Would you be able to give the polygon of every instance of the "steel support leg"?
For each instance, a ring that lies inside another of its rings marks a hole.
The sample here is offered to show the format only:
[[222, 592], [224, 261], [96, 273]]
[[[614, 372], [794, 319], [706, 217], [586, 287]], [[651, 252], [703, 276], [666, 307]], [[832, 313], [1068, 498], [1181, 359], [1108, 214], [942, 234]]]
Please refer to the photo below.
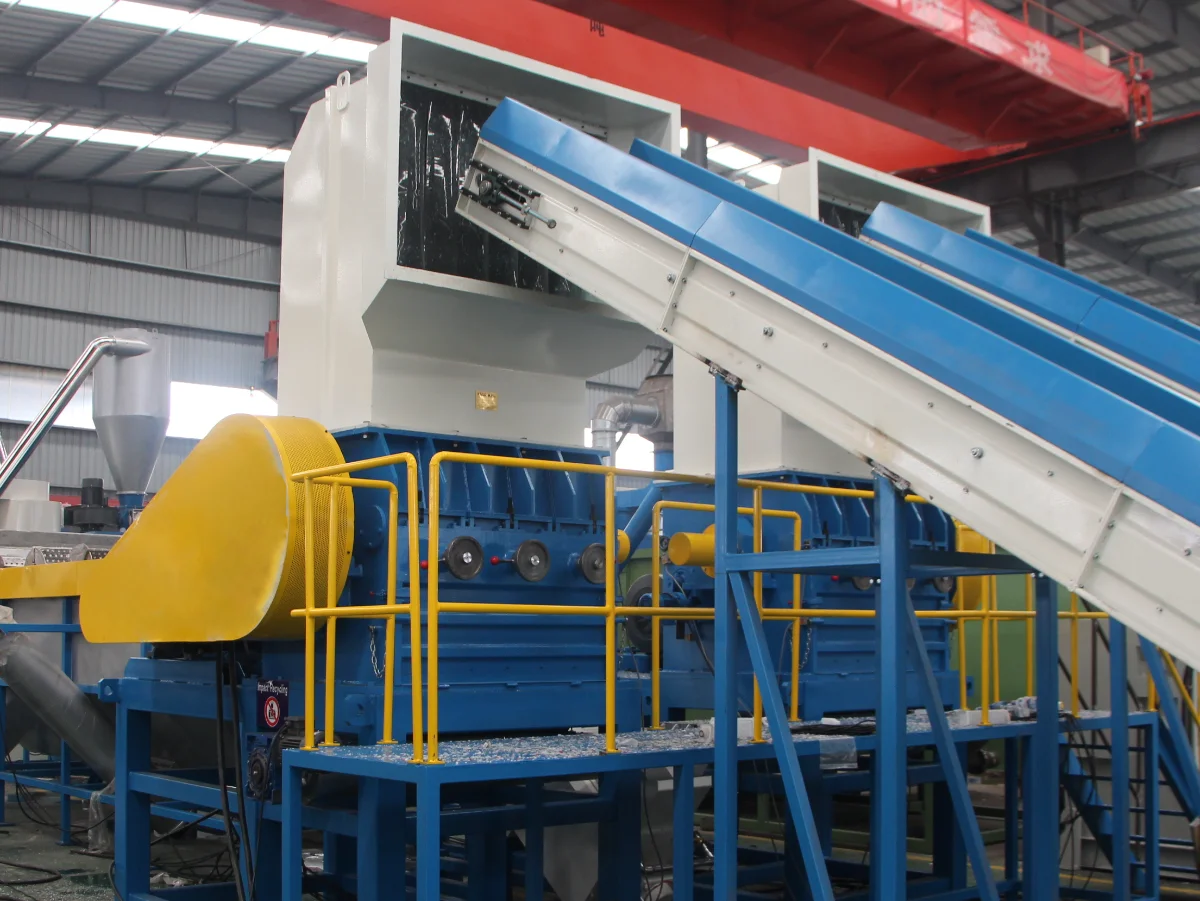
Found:
[[543, 786], [541, 780], [531, 780], [526, 786], [525, 862], [524, 869], [524, 896], [527, 901], [543, 901], [544, 893], [544, 801]]
[[115, 791], [114, 875], [117, 893], [120, 898], [129, 899], [132, 895], [149, 891], [150, 867], [150, 797], [130, 790], [130, 773], [151, 770], [150, 741], [151, 728], [149, 712], [131, 709], [119, 701], [117, 711], [116, 782]]
[[1160, 722], [1156, 720], [1143, 729], [1144, 769], [1146, 776], [1144, 801], [1145, 815], [1144, 835], [1145, 839], [1143, 858], [1145, 866], [1144, 873], [1144, 893], [1148, 898], [1157, 899], [1160, 893], [1160, 832], [1161, 826], [1159, 806], [1160, 741], [1159, 732]]
[[[64, 791], [60, 796], [60, 834], [59, 845], [72, 846], [72, 814], [71, 809], [72, 797]], [[72, 634], [65, 631], [60, 633], [61, 649], [61, 667], [64, 674], [73, 679]], [[63, 740], [60, 744], [59, 771], [60, 783], [65, 786], [71, 784], [71, 772], [72, 766], [71, 751], [68, 743]], [[65, 597], [61, 602], [61, 620], [64, 625], [73, 620], [73, 600]]]
[[508, 891], [508, 858], [506, 844], [506, 834], [503, 830], [489, 829], [466, 835], [466, 849], [468, 870], [467, 887], [467, 901], [505, 901]]
[[967, 883], [967, 857], [961, 831], [957, 825], [953, 802], [947, 783], [942, 782], [932, 785], [933, 805], [932, 863], [934, 875], [945, 879], [949, 888], [957, 890], [965, 887]]
[[430, 778], [429, 772], [423, 772], [417, 782], [416, 801], [416, 901], [441, 901], [441, 785], [436, 779]]
[[[934, 741], [945, 778], [945, 788], [949, 794], [957, 825], [983, 901], [998, 901], [997, 889], [967, 785], [965, 769], [945, 714], [945, 709], [913, 606], [908, 596], [906, 585], [902, 580], [903, 606], [909, 640], [918, 676], [922, 684], [924, 698]], [[907, 866], [907, 839], [902, 835], [905, 839], [902, 863]], [[896, 503], [903, 504], [903, 498], [893, 491]], [[905, 511], [900, 507], [897, 518], [902, 517]], [[882, 487], [877, 484], [876, 493], [878, 497]]]
[[[1020, 826], [1019, 818], [1020, 788], [1020, 762], [1021, 744], [1020, 740], [1011, 738], [1004, 741], [1004, 790], [1005, 881], [1013, 885], [1019, 878]], [[1014, 901], [1019, 896], [1017, 890], [1010, 890], [1006, 896], [1010, 901]]]
[[397, 781], [362, 777], [359, 782], [358, 803], [357, 892], [359, 901], [381, 901], [398, 898], [402, 901], [407, 896], [405, 865], [406, 855], [403, 851], [407, 844], [406, 827], [406, 785]]
[[1179, 749], [1179, 753], [1175, 755], [1177, 765], [1171, 768], [1176, 780], [1176, 788], [1185, 811], [1193, 818], [1200, 816], [1200, 772], [1194, 764], [1190, 751], [1189, 734], [1178, 705], [1174, 701], [1174, 683], [1170, 678], [1157, 646], [1144, 637], [1140, 637], [1144, 660], [1162, 701], [1159, 706], [1161, 725], [1165, 732], [1159, 736], [1159, 754], [1161, 763], [1171, 748]]
[[1112, 723], [1111, 736], [1113, 901], [1127, 901], [1131, 898], [1130, 803], [1129, 793], [1130, 764], [1127, 681], [1127, 652], [1126, 627], [1113, 617], [1109, 621], [1110, 657], [1110, 687]]
[[1036, 577], [1035, 652], [1037, 698], [1037, 718], [1026, 764], [1029, 774], [1029, 789], [1025, 798], [1026, 855], [1024, 874], [1025, 897], [1045, 901], [1056, 901], [1059, 897], [1059, 734], [1058, 711], [1059, 682], [1058, 665], [1058, 585], [1044, 577]]
[[640, 901], [642, 889], [641, 870], [641, 831], [642, 815], [641, 780], [645, 777], [641, 770], [624, 770], [602, 774], [601, 782], [615, 782], [614, 803], [615, 816], [600, 824], [597, 897], [614, 901]]
[[301, 901], [303, 890], [303, 870], [301, 813], [302, 803], [301, 770], [291, 764], [289, 751], [283, 754], [282, 774], [281, 847], [281, 901]]
[[673, 804], [673, 898], [677, 901], [693, 901], [694, 891], [694, 766], [674, 766], [673, 781], [674, 785]]
[[716, 900], [736, 898], [738, 829], [737, 664], [738, 634], [734, 600], [725, 567], [725, 556], [737, 552], [737, 485], [738, 409], [736, 389], [717, 375], [715, 405], [716, 425], [715, 472], [715, 583], [714, 612], [715, 624], [714, 663], [714, 829], [713, 896]]
[[873, 759], [873, 780], [871, 797], [870, 888], [872, 901], [887, 901], [904, 897], [907, 871], [906, 748], [906, 627], [904, 613], [907, 603], [906, 579], [908, 546], [902, 499], [888, 479], [877, 475], [875, 479], [874, 521], [880, 556], [880, 583], [877, 590], [875, 619], [877, 671], [876, 728], [877, 743]]
[[728, 583], [732, 589], [755, 674], [759, 681], [765, 710], [792, 820], [795, 828], [811, 894], [816, 901], [832, 901], [833, 893], [828, 871], [815, 820], [790, 732], [790, 722], [782, 698], [777, 677], [761, 620], [745, 574], [733, 573], [728, 576]]

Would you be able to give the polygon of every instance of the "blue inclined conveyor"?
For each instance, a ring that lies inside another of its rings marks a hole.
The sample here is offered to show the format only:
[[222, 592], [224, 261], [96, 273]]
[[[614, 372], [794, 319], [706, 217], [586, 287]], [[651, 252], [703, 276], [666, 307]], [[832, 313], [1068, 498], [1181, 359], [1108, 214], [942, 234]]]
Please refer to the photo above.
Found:
[[1200, 407], [1187, 394], [1200, 384], [1200, 347], [1192, 332], [1113, 299], [1107, 293], [1016, 259], [986, 242], [963, 237], [887, 206], [876, 211], [865, 233], [988, 294], [954, 283], [640, 142], [629, 155], [513, 101], [505, 101], [487, 121], [475, 159], [534, 191], [530, 204], [557, 226], [531, 219], [522, 226], [475, 199], [461, 198], [459, 212], [682, 348], [740, 377], [744, 386], [847, 449], [912, 482], [914, 490], [1189, 661], [1200, 663], [1200, 618], [1184, 600], [1200, 587], [1192, 546], [1200, 547]]

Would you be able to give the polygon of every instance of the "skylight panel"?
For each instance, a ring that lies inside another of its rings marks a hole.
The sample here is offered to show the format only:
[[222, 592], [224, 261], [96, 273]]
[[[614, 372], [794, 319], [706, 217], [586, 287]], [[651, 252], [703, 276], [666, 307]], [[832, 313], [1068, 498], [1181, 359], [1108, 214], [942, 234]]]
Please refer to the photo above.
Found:
[[228, 157], [251, 161], [258, 160], [268, 153], [268, 148], [260, 146], [232, 143], [222, 143], [211, 148], [207, 153], [208, 155]]
[[270, 47], [302, 53], [313, 53], [324, 46], [333, 43], [328, 35], [277, 26], [268, 26], [248, 40], [249, 44]]
[[250, 21], [206, 14], [199, 14], [180, 26], [179, 33], [198, 35], [237, 42], [246, 40], [264, 28], [261, 24]]
[[372, 43], [344, 38], [337, 38], [315, 52], [317, 56], [334, 58], [363, 63], [367, 62], [369, 54], [377, 45]]
[[118, 0], [101, 14], [100, 19], [165, 31], [177, 28], [189, 19], [191, 13], [187, 10], [138, 2], [134, 0]]
[[215, 146], [215, 142], [205, 140], [171, 136], [160, 136], [148, 145], [147, 149], [175, 152], [179, 152], [196, 155], [206, 153]]
[[58, 124], [48, 131], [46, 136], [49, 138], [76, 141], [86, 141], [96, 132], [95, 128], [84, 126], [65, 124]]
[[782, 173], [782, 169], [779, 165], [773, 164], [766, 164], [749, 170], [746, 174], [768, 184], [778, 184]]
[[761, 158], [731, 144], [723, 144], [708, 150], [708, 159], [733, 170], [739, 170], [754, 166], [762, 162]]
[[157, 136], [151, 133], [127, 131], [111, 129], [99, 129], [88, 140], [93, 143], [109, 144], [140, 149], [146, 146], [155, 140]]
[[112, 0], [20, 0], [20, 6], [28, 8], [40, 9], [88, 18], [95, 17], [111, 5]]

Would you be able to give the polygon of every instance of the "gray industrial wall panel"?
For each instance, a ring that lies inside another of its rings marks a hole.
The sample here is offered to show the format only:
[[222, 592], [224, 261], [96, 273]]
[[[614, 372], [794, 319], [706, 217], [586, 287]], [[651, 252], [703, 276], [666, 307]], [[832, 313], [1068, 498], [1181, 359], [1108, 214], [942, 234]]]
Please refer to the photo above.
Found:
[[[101, 477], [110, 489], [113, 482], [95, 432], [83, 430], [54, 428], [44, 439], [21, 472], [21, 477], [49, 481], [54, 488], [75, 493], [83, 478]], [[193, 440], [169, 438], [165, 441], [151, 480], [150, 491], [157, 491], [197, 442]], [[24, 425], [0, 421], [0, 434], [6, 447], [10, 447], [24, 429]]]
[[[91, 339], [119, 328], [138, 324], [115, 319], [0, 303], [0, 361], [66, 371]], [[233, 387], [256, 387], [262, 384], [263, 338], [256, 336], [238, 336], [166, 327], [157, 327], [171, 341], [171, 376], [173, 380]]]
[[200, 272], [278, 283], [280, 251], [279, 245], [216, 235], [146, 222], [74, 211], [0, 205], [0, 239], [87, 253]]
[[278, 293], [276, 289], [251, 287], [243, 284], [214, 282], [128, 268], [117, 265], [43, 254], [0, 245], [0, 301], [120, 318], [124, 320], [261, 336], [266, 333], [270, 320], [277, 317]]

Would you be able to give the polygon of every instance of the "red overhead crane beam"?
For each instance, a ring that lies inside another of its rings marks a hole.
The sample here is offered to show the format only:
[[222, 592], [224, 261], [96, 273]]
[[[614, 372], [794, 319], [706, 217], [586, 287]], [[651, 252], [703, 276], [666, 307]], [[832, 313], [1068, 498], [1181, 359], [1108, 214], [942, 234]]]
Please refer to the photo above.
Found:
[[685, 126], [738, 143], [764, 155], [796, 160], [806, 147], [815, 147], [884, 171], [923, 168], [958, 162], [980, 155], [945, 146], [935, 140], [762, 77], [608, 25], [532, 0], [319, 0], [266, 0], [270, 5], [387, 40], [387, 18], [401, 18], [681, 104]]
[[[1024, 0], [1022, 20], [1004, 13], [982, 0], [541, 0], [547, 4], [591, 18], [795, 90], [824, 99], [952, 147], [964, 149], [1050, 140], [1107, 129], [1148, 117], [1148, 88], [1142, 79], [1141, 57], [1069, 22], [1072, 43], [1056, 40], [1027, 23], [1034, 17], [1063, 19], [1034, 0]], [[1108, 64], [1084, 51], [1087, 46], [1100, 46], [1111, 58]]]

